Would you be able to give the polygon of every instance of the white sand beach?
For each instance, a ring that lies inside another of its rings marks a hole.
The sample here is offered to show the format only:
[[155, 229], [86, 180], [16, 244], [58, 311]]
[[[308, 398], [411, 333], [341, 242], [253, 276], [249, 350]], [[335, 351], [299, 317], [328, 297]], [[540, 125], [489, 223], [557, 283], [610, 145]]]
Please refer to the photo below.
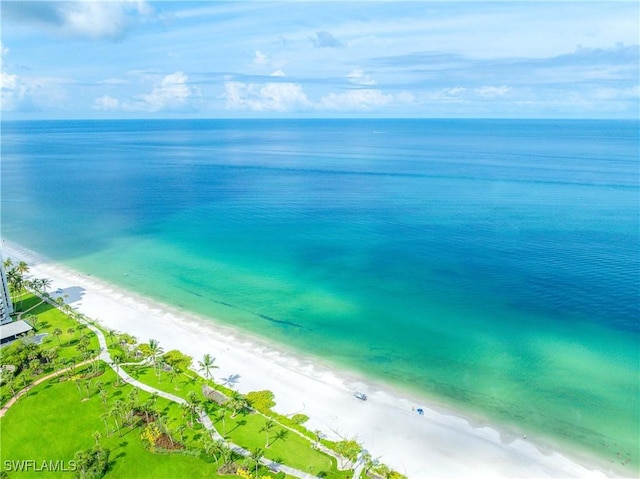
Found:
[[[165, 350], [178, 349], [192, 356], [196, 363], [206, 352], [216, 357], [215, 379], [237, 378], [234, 387], [241, 392], [268, 389], [274, 392], [278, 411], [285, 414], [301, 412], [311, 417], [306, 426], [312, 430], [319, 429], [332, 438], [338, 437], [357, 438], [371, 454], [408, 477], [417, 479], [430, 477], [447, 478], [476, 477], [507, 478], [601, 478], [614, 476], [613, 472], [596, 469], [557, 452], [535, 447], [535, 437], [501, 433], [496, 429], [488, 427], [474, 427], [459, 414], [432, 407], [423, 400], [410, 397], [368, 381], [352, 373], [329, 369], [315, 360], [283, 349], [216, 323], [136, 295], [101, 281], [85, 273], [73, 271], [10, 242], [2, 241], [2, 257], [27, 261], [34, 277], [50, 278], [52, 285], [51, 291], [61, 288], [71, 306], [109, 328], [134, 335], [141, 343], [155, 338]], [[370, 397], [366, 402], [352, 397], [355, 390], [364, 391]], [[412, 411], [413, 407], [424, 408], [423, 417]]]

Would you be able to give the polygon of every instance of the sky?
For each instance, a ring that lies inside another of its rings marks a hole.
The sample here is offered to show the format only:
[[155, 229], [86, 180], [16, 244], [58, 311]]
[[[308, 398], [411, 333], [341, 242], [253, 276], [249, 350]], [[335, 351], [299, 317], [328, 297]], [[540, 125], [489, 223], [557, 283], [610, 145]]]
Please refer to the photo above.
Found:
[[385, 2], [350, 1], [298, 2], [234, 1], [159, 2], [135, 1], [4, 1], [0, 2], [1, 106], [3, 120], [36, 119], [394, 117], [459, 118], [587, 118], [638, 119], [640, 105], [639, 64], [640, 6], [638, 2], [549, 1]]

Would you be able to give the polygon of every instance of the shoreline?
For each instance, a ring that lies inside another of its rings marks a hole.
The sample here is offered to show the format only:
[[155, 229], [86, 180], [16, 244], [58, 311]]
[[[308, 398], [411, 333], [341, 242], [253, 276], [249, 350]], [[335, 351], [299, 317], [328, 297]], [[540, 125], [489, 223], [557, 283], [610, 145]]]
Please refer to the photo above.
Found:
[[[234, 387], [241, 392], [269, 389], [275, 393], [276, 411], [285, 414], [303, 413], [311, 417], [305, 425], [310, 430], [320, 429], [330, 438], [355, 438], [376, 458], [411, 478], [479, 476], [498, 477], [624, 477], [625, 471], [614, 470], [602, 461], [571, 451], [581, 462], [570, 459], [564, 447], [562, 453], [550, 447], [548, 441], [541, 445], [483, 421], [478, 422], [440, 404], [363, 377], [356, 373], [332, 367], [312, 358], [217, 322], [137, 294], [67, 267], [9, 241], [2, 240], [2, 257], [26, 261], [31, 268], [30, 275], [51, 279], [53, 292], [59, 287], [68, 295], [67, 304], [108, 328], [134, 335], [142, 343], [156, 338], [165, 351], [177, 349], [193, 357], [194, 364], [207, 352], [216, 358], [215, 380], [219, 382], [236, 377]], [[363, 403], [351, 395], [360, 389], [371, 398]], [[411, 407], [423, 407], [425, 416], [419, 416]]]

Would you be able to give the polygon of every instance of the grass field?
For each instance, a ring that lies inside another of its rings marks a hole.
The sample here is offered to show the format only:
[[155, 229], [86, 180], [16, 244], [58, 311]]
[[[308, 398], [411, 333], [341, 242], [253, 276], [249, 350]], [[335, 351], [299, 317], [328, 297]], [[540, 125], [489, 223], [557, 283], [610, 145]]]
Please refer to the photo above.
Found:
[[[178, 454], [164, 454], [152, 453], [145, 448], [140, 437], [140, 428], [124, 428], [120, 437], [111, 418], [107, 420], [108, 430], [101, 417], [119, 398], [126, 398], [133, 388], [128, 385], [113, 387], [116, 377], [114, 372], [108, 369], [98, 379], [104, 383], [108, 392], [108, 401], [106, 407], [96, 390], [87, 398], [85, 393], [81, 394], [73, 382], [52, 380], [35, 387], [28, 397], [24, 396], [0, 421], [2, 436], [2, 462], [35, 459], [38, 463], [44, 460], [71, 461], [77, 451], [92, 447], [95, 443], [93, 432], [101, 432], [100, 444], [111, 451], [109, 467], [106, 478], [220, 478], [216, 473], [217, 465], [196, 457]], [[178, 405], [158, 398], [158, 406], [174, 418], [182, 417]], [[8, 472], [8, 477], [38, 477], [59, 475], [69, 477], [71, 473], [17, 472]], [[140, 400], [148, 399], [148, 394], [140, 392]]]

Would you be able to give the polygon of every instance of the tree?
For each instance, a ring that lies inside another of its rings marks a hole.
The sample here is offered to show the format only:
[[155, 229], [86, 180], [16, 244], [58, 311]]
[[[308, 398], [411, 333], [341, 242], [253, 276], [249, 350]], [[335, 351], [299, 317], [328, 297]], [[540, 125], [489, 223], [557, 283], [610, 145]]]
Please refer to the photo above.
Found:
[[42, 278], [40, 279], [39, 280], [39, 286], [43, 293], [46, 293], [47, 291], [51, 286], [51, 280], [47, 278]]
[[57, 349], [48, 349], [44, 351], [41, 354], [47, 363], [47, 364], [51, 364], [56, 357], [57, 357], [58, 353]]
[[344, 458], [352, 462], [356, 461], [358, 455], [362, 449], [356, 440], [343, 440], [335, 443], [335, 449], [342, 457], [340, 462], [344, 465]]
[[11, 392], [13, 398], [14, 397], [15, 398], [16, 393], [16, 389], [15, 380], [12, 378], [7, 381], [7, 386]]
[[199, 371], [204, 371], [206, 379], [211, 379], [211, 370], [219, 368], [215, 364], [215, 358], [208, 353], [203, 356], [203, 360], [198, 362], [199, 366], [200, 366]]
[[236, 418], [237, 414], [248, 409], [249, 405], [245, 397], [238, 393], [234, 393], [230, 400], [227, 402], [228, 406], [232, 411], [231, 418]]
[[53, 331], [53, 333], [56, 337], [58, 341], [59, 345], [60, 346], [61, 346], [60, 337], [63, 333], [63, 331], [59, 328], [55, 328]]
[[256, 479], [258, 479], [259, 475], [258, 474], [258, 470], [261, 463], [261, 461], [264, 456], [264, 452], [262, 449], [258, 448], [251, 452], [251, 456], [250, 458], [253, 463], [254, 463], [255, 467], [255, 475]]
[[222, 436], [226, 436], [226, 423], [225, 425], [226, 414], [231, 411], [230, 410], [228, 403], [225, 403], [220, 405], [216, 411], [216, 415], [218, 420], [219, 418], [222, 422], [223, 432]]
[[190, 426], [193, 427], [194, 422], [200, 401], [198, 399], [194, 391], [190, 391], [187, 396], [187, 408], [190, 415]]
[[103, 421], [105, 425], [105, 430], [107, 435], [109, 435], [108, 419], [110, 415], [108, 414], [110, 413], [104, 413], [100, 416]]
[[32, 371], [34, 376], [40, 375], [41, 371], [41, 363], [38, 359], [34, 359], [29, 362], [29, 369]]
[[[183, 424], [180, 424], [175, 430], [175, 432], [179, 435], [180, 439], [180, 442], [183, 443], [184, 441], [184, 436], [183, 438], [184, 431], [186, 428], [187, 427]], [[205, 448], [206, 450], [206, 445]]]
[[316, 438], [316, 440], [315, 445], [318, 446], [320, 442], [324, 437], [324, 435], [321, 430], [314, 430], [313, 432]]
[[274, 440], [272, 443], [272, 445], [275, 441], [280, 440], [283, 442], [285, 442], [289, 435], [289, 431], [286, 429], [280, 429], [280, 430], [276, 432]]
[[109, 462], [109, 450], [96, 446], [92, 449], [78, 451], [74, 457], [76, 464], [79, 469], [76, 472], [75, 477], [80, 479], [91, 478], [98, 478], [103, 477], [106, 472]]
[[159, 373], [157, 365], [158, 361], [157, 362], [158, 357], [162, 355], [164, 351], [162, 347], [160, 347], [158, 341], [154, 339], [149, 339], [149, 346], [150, 356], [152, 360], [155, 371], [157, 376], [159, 376]]
[[180, 389], [177, 383], [177, 379], [179, 375], [179, 373], [177, 369], [171, 368], [169, 372], [170, 380], [171, 383], [174, 384], [174, 388], [176, 391]]
[[26, 275], [29, 271], [29, 267], [27, 263], [24, 261], [20, 261], [16, 267], [16, 271], [22, 276]]
[[266, 439], [265, 448], [269, 448], [270, 447], [269, 438], [269, 434], [271, 430], [275, 427], [275, 422], [270, 418], [268, 419], [267, 419], [265, 423], [260, 430], [260, 432], [265, 432], [266, 436]]
[[113, 346], [116, 336], [117, 338], [117, 334], [114, 330], [110, 329], [109, 328], [107, 335], [110, 338], [111, 342], [111, 346]]
[[167, 364], [172, 368], [177, 370], [180, 374], [187, 370], [190, 366], [192, 362], [192, 358], [189, 356], [184, 354], [177, 350], [171, 350], [162, 356], [163, 361]]
[[114, 355], [112, 359], [113, 365], [115, 366], [116, 370], [116, 379], [115, 386], [119, 385], [120, 378], [119, 371], [119, 367], [122, 362], [122, 359], [120, 355]]
[[230, 446], [225, 442], [221, 440], [217, 440], [219, 451], [224, 463], [226, 463], [230, 462], [233, 454], [233, 452]]
[[35, 329], [33, 330], [37, 330], [37, 326], [39, 318], [35, 315], [31, 314], [25, 317], [25, 320]]
[[106, 407], [107, 406], [108, 394], [106, 390], [104, 389], [100, 389], [99, 392], [99, 394], [104, 406]]
[[96, 446], [99, 446], [99, 442], [102, 437], [102, 435], [99, 431], [95, 431], [93, 435], [95, 442], [96, 442]]
[[115, 402], [113, 406], [109, 412], [110, 416], [114, 418], [115, 424], [120, 437], [122, 436], [120, 430], [120, 420], [122, 412], [122, 402], [123, 401], [119, 400]]

